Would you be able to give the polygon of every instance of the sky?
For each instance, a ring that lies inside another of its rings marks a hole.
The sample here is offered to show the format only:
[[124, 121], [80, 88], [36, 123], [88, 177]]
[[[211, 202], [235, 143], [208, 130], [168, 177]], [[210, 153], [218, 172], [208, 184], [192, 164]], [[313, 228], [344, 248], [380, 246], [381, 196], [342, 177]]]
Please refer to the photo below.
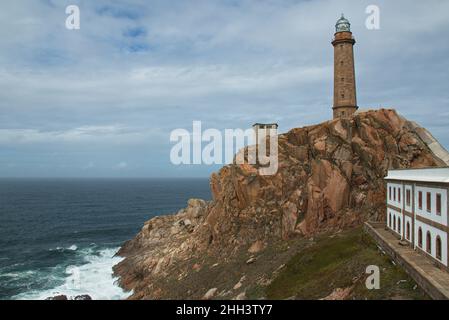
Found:
[[[445, 147], [449, 148], [449, 40], [449, 1], [440, 0], [420, 1], [399, 0], [391, 1], [316, 0], [244, 1], [227, 0], [165, 1], [132, 0], [112, 1], [17, 0], [0, 2], [0, 177], [207, 177], [221, 165], [173, 165], [170, 160], [170, 151], [174, 145], [169, 134], [180, 127], [192, 132], [192, 121], [201, 121], [203, 129], [249, 128], [254, 122], [278, 122], [280, 132], [325, 121], [332, 117], [333, 48], [331, 44], [336, 22], [342, 12], [350, 20], [356, 41], [355, 56], [358, 103], [361, 108], [395, 108], [401, 114], [427, 128]], [[365, 24], [368, 4], [380, 7], [380, 30], [368, 30]], [[67, 30], [67, 5], [77, 5], [80, 10], [80, 30]]]

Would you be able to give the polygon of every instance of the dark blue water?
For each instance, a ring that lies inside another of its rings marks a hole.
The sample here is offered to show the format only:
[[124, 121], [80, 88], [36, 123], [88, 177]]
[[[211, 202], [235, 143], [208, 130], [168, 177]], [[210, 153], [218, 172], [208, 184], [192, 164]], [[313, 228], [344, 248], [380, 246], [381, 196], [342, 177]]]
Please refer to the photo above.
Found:
[[125, 241], [135, 236], [145, 221], [156, 215], [172, 213], [184, 207], [189, 198], [211, 199], [208, 179], [51, 179], [0, 179], [0, 299], [41, 299], [48, 295], [62, 293], [70, 295], [88, 293], [97, 298], [105, 299], [123, 297], [120, 289], [112, 283], [111, 268], [118, 258], [112, 258], [118, 247]]

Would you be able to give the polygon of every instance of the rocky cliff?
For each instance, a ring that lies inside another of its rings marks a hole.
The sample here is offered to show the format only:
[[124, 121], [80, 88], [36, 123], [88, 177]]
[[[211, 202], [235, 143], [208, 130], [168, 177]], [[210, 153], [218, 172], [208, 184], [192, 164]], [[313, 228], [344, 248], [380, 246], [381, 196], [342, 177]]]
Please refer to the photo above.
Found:
[[[275, 176], [258, 176], [256, 167], [249, 165], [228, 165], [212, 175], [210, 181], [213, 198], [210, 202], [192, 199], [186, 208], [173, 215], [156, 217], [145, 223], [140, 233], [133, 239], [124, 244], [118, 254], [126, 258], [114, 268], [123, 287], [134, 292], [131, 298], [137, 299], [172, 298], [244, 298], [245, 294], [237, 295], [239, 289], [244, 281], [262, 284], [269, 281], [271, 277], [293, 253], [289, 242], [295, 238], [308, 238], [325, 231], [332, 232], [359, 225], [367, 219], [383, 220], [385, 209], [385, 187], [383, 179], [389, 168], [401, 168], [445, 165], [444, 161], [432, 151], [416, 124], [405, 120], [393, 110], [382, 110], [359, 112], [350, 118], [330, 121], [318, 125], [294, 129], [285, 134], [279, 135], [279, 170]], [[259, 267], [247, 270], [248, 266], [257, 263]]]

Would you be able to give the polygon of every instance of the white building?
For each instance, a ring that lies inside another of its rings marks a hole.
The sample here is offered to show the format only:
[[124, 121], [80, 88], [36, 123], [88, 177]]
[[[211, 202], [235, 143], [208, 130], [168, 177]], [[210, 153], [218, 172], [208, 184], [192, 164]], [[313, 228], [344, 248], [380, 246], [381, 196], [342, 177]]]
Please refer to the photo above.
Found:
[[448, 238], [449, 222], [448, 210], [449, 204], [448, 196], [449, 186], [449, 166], [440, 168], [409, 169], [397, 170], [389, 170], [386, 178], [387, 198], [387, 225], [397, 236], [406, 241], [415, 249], [434, 259], [441, 265], [447, 268], [449, 264], [448, 259], [449, 236]]

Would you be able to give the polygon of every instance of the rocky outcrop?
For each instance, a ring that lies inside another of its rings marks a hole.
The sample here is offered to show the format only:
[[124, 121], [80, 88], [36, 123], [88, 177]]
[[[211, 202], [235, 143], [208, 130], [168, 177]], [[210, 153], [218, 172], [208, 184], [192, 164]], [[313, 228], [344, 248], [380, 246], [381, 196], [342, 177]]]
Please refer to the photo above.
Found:
[[[269, 176], [258, 175], [257, 165], [228, 165], [212, 175], [210, 181], [213, 200], [209, 202], [198, 200], [189, 200], [188, 207], [173, 215], [156, 217], [145, 223], [140, 233], [132, 240], [125, 243], [118, 254], [127, 258], [114, 268], [124, 289], [135, 290], [131, 298], [206, 298], [229, 296], [230, 292], [216, 290], [210, 295], [207, 276], [195, 276], [201, 273], [208, 258], [217, 260], [222, 265], [232, 260], [246, 262], [248, 257], [241, 254], [262, 254], [272, 243], [303, 236], [309, 237], [319, 232], [338, 230], [358, 225], [368, 219], [383, 221], [385, 209], [385, 187], [383, 179], [389, 168], [421, 167], [443, 165], [443, 161], [432, 152], [426, 142], [417, 134], [416, 125], [404, 119], [393, 110], [382, 109], [355, 114], [349, 119], [338, 119], [313, 126], [295, 129], [279, 136], [279, 170], [275, 175]], [[170, 281], [176, 281], [177, 288], [182, 288], [182, 279], [191, 278], [206, 282], [194, 291], [190, 288], [174, 294]], [[244, 296], [243, 292], [234, 295]]]
[[72, 297], [68, 297], [65, 295], [58, 295], [51, 297], [46, 298], [45, 300], [92, 300], [91, 296], [85, 294], [83, 295], [79, 295]]

